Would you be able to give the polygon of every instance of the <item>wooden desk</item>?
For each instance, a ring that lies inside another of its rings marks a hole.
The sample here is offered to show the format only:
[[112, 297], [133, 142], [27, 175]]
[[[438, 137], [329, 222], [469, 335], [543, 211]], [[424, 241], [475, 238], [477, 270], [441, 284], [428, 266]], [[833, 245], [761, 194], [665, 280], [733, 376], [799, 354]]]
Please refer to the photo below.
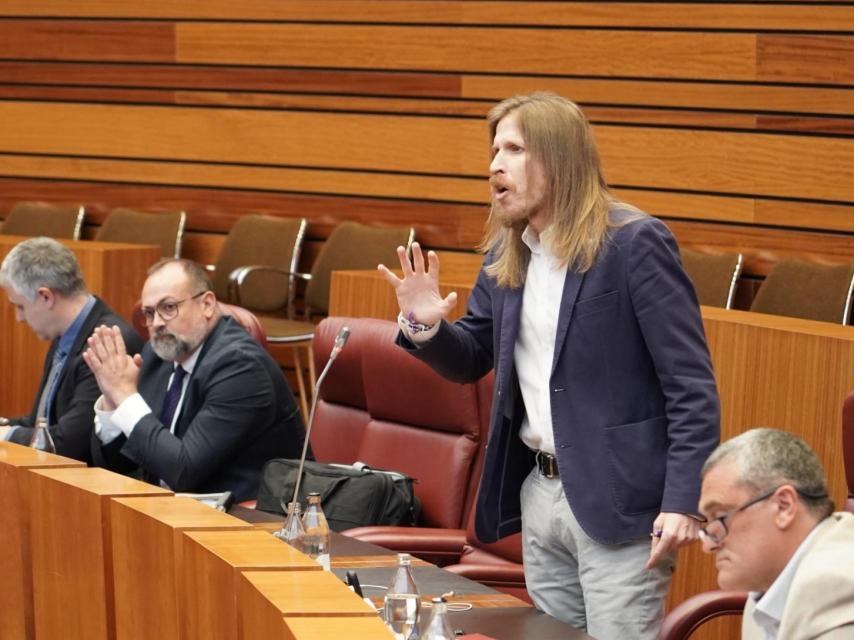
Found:
[[[0, 441], [0, 640], [30, 640], [34, 639], [33, 594], [33, 582], [31, 556], [30, 519], [31, 476], [27, 470], [86, 466], [81, 462], [14, 444]], [[66, 540], [61, 539], [64, 532], [60, 531], [56, 545], [66, 545]]]
[[[796, 433], [812, 446], [821, 459], [827, 473], [832, 497], [839, 506], [847, 494], [841, 448], [841, 409], [845, 394], [854, 388], [854, 327], [747, 312], [701, 307], [703, 319], [721, 399], [723, 441], [753, 427], [770, 426]], [[377, 271], [340, 271], [332, 275], [330, 315], [353, 317], [374, 317], [393, 320], [399, 312], [393, 290]], [[681, 552], [669, 599], [671, 606], [698, 592], [716, 588], [716, 574], [712, 558], [703, 555], [697, 546]], [[441, 294], [456, 290], [460, 299], [451, 317], [462, 316], [479, 268], [472, 262], [452, 269], [454, 282], [446, 282], [441, 274]]]
[[116, 637], [113, 586], [113, 561], [111, 540], [110, 499], [116, 497], [161, 497], [173, 495], [171, 491], [99, 468], [31, 469], [29, 481], [31, 488], [30, 527], [32, 544], [35, 626], [37, 638], [61, 638], [65, 640], [108, 640]]
[[178, 640], [181, 636], [182, 616], [186, 609], [188, 594], [183, 578], [183, 533], [190, 531], [221, 530], [250, 530], [252, 526], [187, 497], [132, 498], [111, 499], [111, 523], [116, 624], [116, 640]]
[[[148, 267], [160, 258], [160, 248], [155, 246], [83, 241], [59, 240], [73, 250], [79, 262], [89, 291], [100, 297], [121, 316], [130, 321], [133, 306], [139, 298]], [[31, 407], [42, 376], [45, 356], [49, 347], [49, 342], [40, 340], [27, 325], [16, 321], [14, 307], [9, 303], [4, 294], [0, 294], [0, 362], [16, 375], [5, 375], [3, 385], [0, 385], [0, 415], [13, 416], [28, 413]], [[21, 237], [0, 235], [0, 261], [17, 244], [27, 238]]]

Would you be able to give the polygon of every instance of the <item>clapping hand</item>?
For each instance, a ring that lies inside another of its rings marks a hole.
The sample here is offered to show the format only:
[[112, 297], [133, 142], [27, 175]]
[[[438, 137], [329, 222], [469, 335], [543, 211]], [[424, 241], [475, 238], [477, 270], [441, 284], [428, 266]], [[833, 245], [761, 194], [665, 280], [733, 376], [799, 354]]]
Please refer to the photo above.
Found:
[[128, 355], [122, 335], [118, 327], [103, 326], [97, 327], [88, 341], [89, 348], [83, 353], [83, 358], [94, 374], [104, 398], [102, 408], [106, 410], [113, 410], [127, 398], [137, 392], [138, 381], [142, 358], [138, 354], [132, 357]]

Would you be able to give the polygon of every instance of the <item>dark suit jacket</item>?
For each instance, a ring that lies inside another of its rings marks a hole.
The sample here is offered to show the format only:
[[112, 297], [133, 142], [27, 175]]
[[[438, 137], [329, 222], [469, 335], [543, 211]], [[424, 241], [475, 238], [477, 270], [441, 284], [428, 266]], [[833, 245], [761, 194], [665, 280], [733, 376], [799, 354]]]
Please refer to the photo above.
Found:
[[[593, 267], [583, 275], [568, 269], [561, 303], [550, 381], [553, 428], [561, 482], [574, 514], [588, 535], [603, 543], [612, 544], [647, 537], [660, 510], [695, 514], [698, 506], [701, 466], [719, 439], [719, 400], [695, 292], [679, 260], [678, 248], [668, 229], [657, 219], [646, 217], [613, 230], [609, 243]], [[531, 455], [517, 435], [525, 412], [514, 364], [514, 349], [519, 328], [523, 291], [500, 288], [482, 270], [469, 300], [468, 314], [453, 325], [443, 322], [437, 335], [418, 349], [401, 337], [401, 344], [445, 376], [461, 382], [474, 381], [495, 366], [496, 376], [489, 438], [475, 523], [479, 539], [489, 542], [521, 530], [520, 487], [532, 467]]]
[[[81, 356], [87, 347], [87, 340], [98, 325], [119, 326], [127, 346], [128, 352], [132, 354], [139, 353], [144, 344], [138, 333], [122, 318], [115, 313], [100, 299], [96, 298], [96, 302], [86, 318], [66, 360], [48, 416], [50, 429], [58, 454], [91, 463], [89, 442], [94, 422], [94, 403], [101, 394], [94, 376]], [[11, 442], [27, 445], [31, 439], [40, 397], [45, 386], [59, 339], [54, 339], [46, 356], [43, 375], [30, 415], [10, 420], [14, 424], [19, 424], [25, 427], [16, 429], [10, 438]]]
[[302, 420], [294, 398], [279, 367], [268, 353], [231, 317], [222, 317], [206, 340], [187, 386], [174, 434], [158, 418], [175, 363], [158, 358], [148, 343], [142, 351], [143, 363], [139, 380], [139, 392], [152, 411], [136, 424], [128, 439], [123, 434], [106, 446], [92, 433], [93, 458], [96, 464], [128, 473], [139, 467], [147, 476], [162, 479], [175, 491], [204, 493], [231, 490], [236, 501], [256, 498], [262, 464], [274, 457], [299, 458], [304, 436]]

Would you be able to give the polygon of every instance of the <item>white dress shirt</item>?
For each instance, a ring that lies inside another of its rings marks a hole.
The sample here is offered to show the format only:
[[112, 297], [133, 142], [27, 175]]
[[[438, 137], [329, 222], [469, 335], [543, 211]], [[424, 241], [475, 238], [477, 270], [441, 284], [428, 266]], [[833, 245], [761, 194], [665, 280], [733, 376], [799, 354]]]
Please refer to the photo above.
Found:
[[[125, 399], [114, 411], [101, 410], [103, 395], [95, 402], [95, 432], [101, 443], [106, 445], [123, 433], [129, 437], [135, 425], [146, 415], [154, 412], [138, 392]], [[198, 359], [201, 349], [200, 345], [181, 366], [187, 372], [182, 382], [181, 395], [170, 425], [170, 432], [174, 433], [175, 425], [181, 409], [187, 386]], [[173, 372], [170, 376], [167, 385], [167, 389], [174, 375], [174, 367]]]
[[549, 246], [551, 226], [541, 235], [528, 226], [521, 237], [531, 252], [524, 288], [519, 330], [514, 351], [514, 360], [526, 413], [522, 423], [519, 436], [529, 449], [555, 453], [549, 381], [554, 354], [559, 313], [567, 268], [552, 253]]
[[820, 527], [815, 527], [799, 546], [783, 570], [764, 594], [760, 592], [750, 592], [748, 597], [756, 603], [753, 613], [754, 622], [764, 631], [766, 640], [776, 640], [790, 589], [799, 565], [811, 545], [812, 540]]

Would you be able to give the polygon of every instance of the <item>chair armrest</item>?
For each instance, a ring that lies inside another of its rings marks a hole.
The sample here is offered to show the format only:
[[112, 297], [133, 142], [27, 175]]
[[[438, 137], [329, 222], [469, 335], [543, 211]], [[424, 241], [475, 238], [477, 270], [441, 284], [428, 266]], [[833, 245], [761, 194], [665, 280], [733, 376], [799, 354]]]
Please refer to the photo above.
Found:
[[465, 529], [453, 529], [421, 527], [368, 526], [355, 528], [340, 532], [344, 535], [375, 544], [394, 551], [409, 553], [418, 557], [428, 557], [432, 560], [439, 560], [442, 564], [459, 559], [466, 541]]
[[724, 615], [741, 615], [747, 598], [747, 592], [735, 591], [714, 590], [697, 594], [689, 598], [678, 605], [665, 616], [659, 636], [660, 640], [683, 640], [688, 638], [699, 626], [716, 617]]
[[290, 313], [294, 297], [294, 291], [291, 285], [291, 281], [293, 277], [301, 277], [302, 274], [277, 267], [264, 265], [247, 265], [238, 267], [231, 271], [228, 277], [228, 292], [229, 300], [238, 305], [246, 304], [242, 301], [241, 293], [241, 289], [252, 274], [259, 273], [275, 274], [281, 276], [283, 281], [283, 288], [287, 290], [286, 301], [286, 305]]

